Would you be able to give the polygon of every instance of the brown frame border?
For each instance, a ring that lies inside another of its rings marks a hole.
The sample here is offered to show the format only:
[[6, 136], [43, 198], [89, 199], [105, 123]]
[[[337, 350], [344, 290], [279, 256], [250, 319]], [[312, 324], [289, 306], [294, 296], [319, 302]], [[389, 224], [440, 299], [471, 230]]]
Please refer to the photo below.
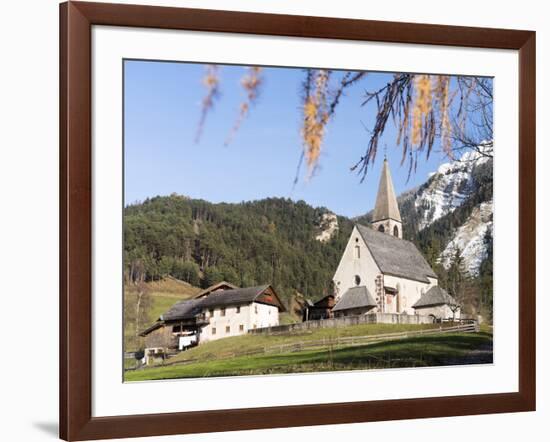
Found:
[[[536, 404], [535, 374], [535, 311], [536, 235], [535, 224], [535, 32], [525, 31], [389, 22], [162, 7], [79, 2], [71, 2], [60, 4], [60, 438], [67, 440], [82, 440], [331, 424], [526, 411], [534, 411]], [[91, 29], [91, 25], [105, 25], [339, 39], [519, 50], [519, 171], [520, 175], [519, 270], [522, 276], [519, 288], [519, 392], [446, 397], [240, 409], [124, 416], [91, 417], [91, 214]]]

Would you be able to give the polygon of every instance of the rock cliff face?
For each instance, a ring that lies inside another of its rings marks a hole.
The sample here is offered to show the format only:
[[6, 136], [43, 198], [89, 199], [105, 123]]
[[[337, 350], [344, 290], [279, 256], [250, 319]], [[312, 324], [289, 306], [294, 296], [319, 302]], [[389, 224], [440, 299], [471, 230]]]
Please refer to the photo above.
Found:
[[472, 275], [477, 275], [481, 264], [487, 256], [487, 249], [486, 238], [487, 234], [492, 235], [493, 220], [492, 222], [493, 205], [492, 201], [480, 203], [480, 205], [475, 207], [465, 223], [457, 229], [453, 239], [447, 245], [445, 249], [440, 256], [441, 263], [448, 269], [453, 255], [459, 250], [464, 261], [465, 269]]
[[[403, 193], [397, 198], [404, 226], [405, 238], [419, 243], [424, 252], [428, 249], [437, 250], [438, 260], [443, 266], [448, 267], [451, 259], [458, 249], [464, 261], [464, 267], [473, 276], [478, 274], [480, 264], [487, 256], [487, 241], [492, 238], [492, 158], [471, 151], [463, 154], [460, 158], [441, 165], [435, 172], [431, 173], [425, 183], [416, 188]], [[354, 221], [365, 224], [370, 222], [372, 211]]]
[[[455, 219], [465, 218], [457, 227], [456, 223], [448, 223], [451, 235], [446, 244], [441, 244], [443, 249], [439, 257], [440, 262], [447, 268], [450, 263], [452, 257], [458, 250], [464, 261], [465, 268], [472, 276], [478, 274], [480, 264], [487, 256], [487, 237], [492, 234], [493, 213], [492, 190], [492, 159], [473, 152], [467, 152], [460, 159], [441, 165], [436, 172], [429, 177], [428, 181], [409, 197], [416, 212], [416, 222], [415, 231], [420, 232], [432, 226], [440, 219], [445, 226], [444, 217], [453, 218], [453, 213], [459, 209], [460, 214], [456, 214]], [[480, 182], [484, 182], [485, 186], [480, 186]]]
[[339, 229], [337, 215], [333, 213], [329, 212], [321, 215], [319, 226], [320, 232], [316, 235], [315, 239], [321, 242], [326, 242], [330, 240]]
[[447, 214], [463, 204], [468, 197], [476, 190], [475, 185], [476, 183], [472, 173], [474, 169], [490, 160], [488, 157], [483, 157], [476, 153], [472, 152], [467, 152], [458, 160], [440, 165], [437, 171], [431, 175], [425, 187], [416, 195], [414, 201], [415, 207], [422, 209], [422, 217], [418, 224], [418, 231], [432, 224], [436, 220]]

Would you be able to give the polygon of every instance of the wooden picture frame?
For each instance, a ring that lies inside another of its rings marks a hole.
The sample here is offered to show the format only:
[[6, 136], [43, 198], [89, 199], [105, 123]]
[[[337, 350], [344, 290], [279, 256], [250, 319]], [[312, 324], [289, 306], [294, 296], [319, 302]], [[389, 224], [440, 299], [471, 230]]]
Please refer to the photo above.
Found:
[[[536, 247], [535, 210], [535, 32], [511, 30], [267, 14], [97, 3], [68, 2], [60, 5], [60, 437], [66, 440], [114, 438], [330, 424], [526, 411], [535, 410], [535, 299]], [[519, 292], [519, 391], [507, 393], [342, 403], [123, 416], [92, 417], [92, 267], [92, 172], [91, 111], [91, 25], [103, 25], [316, 38], [506, 49], [519, 51], [519, 213], [519, 270], [521, 277]]]

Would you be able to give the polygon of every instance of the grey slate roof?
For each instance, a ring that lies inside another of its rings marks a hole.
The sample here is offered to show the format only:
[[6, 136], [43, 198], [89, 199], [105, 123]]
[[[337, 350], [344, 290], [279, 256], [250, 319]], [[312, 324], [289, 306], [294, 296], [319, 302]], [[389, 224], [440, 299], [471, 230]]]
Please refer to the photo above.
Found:
[[427, 307], [432, 306], [448, 304], [449, 305], [457, 305], [456, 300], [443, 289], [438, 286], [434, 286], [421, 296], [421, 298], [411, 307], [416, 308]]
[[165, 313], [159, 318], [162, 320], [167, 321], [179, 319], [179, 320], [186, 319], [191, 319], [200, 313], [201, 309], [202, 299], [192, 299], [188, 300], [181, 301], [175, 304]]
[[219, 290], [235, 289], [239, 287], [226, 281], [222, 281], [220, 282], [215, 284], [203, 290], [194, 296], [194, 298], [200, 298], [204, 296], [208, 295], [213, 292]]
[[374, 222], [390, 218], [401, 222], [401, 218], [393, 185], [387, 159], [384, 159], [374, 211], [372, 221]]
[[239, 304], [252, 302], [270, 286], [268, 285], [264, 285], [262, 286], [232, 289], [213, 292], [202, 300], [201, 308], [205, 308]]
[[373, 229], [359, 224], [355, 224], [358, 230], [382, 273], [406, 278], [424, 282], [429, 282], [428, 277], [437, 278], [437, 276], [413, 243]]
[[[162, 315], [160, 319], [166, 321], [185, 319], [192, 319], [204, 309], [234, 305], [244, 304], [253, 302], [271, 285], [264, 285], [262, 286], [215, 291], [204, 297], [181, 301], [172, 306], [167, 312]], [[284, 311], [284, 306], [281, 304], [279, 308]]]
[[359, 286], [351, 288], [345, 292], [337, 303], [333, 308], [333, 311], [337, 311], [357, 308], [366, 307], [374, 307], [377, 305], [374, 299], [368, 290], [366, 286]]

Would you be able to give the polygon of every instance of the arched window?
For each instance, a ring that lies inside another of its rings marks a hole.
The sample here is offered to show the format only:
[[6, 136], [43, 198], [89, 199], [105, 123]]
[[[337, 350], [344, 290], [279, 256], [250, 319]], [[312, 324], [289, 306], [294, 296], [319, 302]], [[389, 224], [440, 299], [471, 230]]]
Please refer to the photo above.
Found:
[[393, 233], [394, 236], [397, 237], [399, 236], [399, 230], [397, 226], [394, 226]]
[[384, 233], [385, 230], [383, 225], [381, 225], [378, 227], [378, 231]]
[[355, 285], [358, 286], [360, 285], [361, 281], [361, 279], [359, 275], [355, 275]]
[[356, 245], [354, 249], [355, 250], [354, 255], [356, 259], [360, 259], [360, 246], [358, 245]]

